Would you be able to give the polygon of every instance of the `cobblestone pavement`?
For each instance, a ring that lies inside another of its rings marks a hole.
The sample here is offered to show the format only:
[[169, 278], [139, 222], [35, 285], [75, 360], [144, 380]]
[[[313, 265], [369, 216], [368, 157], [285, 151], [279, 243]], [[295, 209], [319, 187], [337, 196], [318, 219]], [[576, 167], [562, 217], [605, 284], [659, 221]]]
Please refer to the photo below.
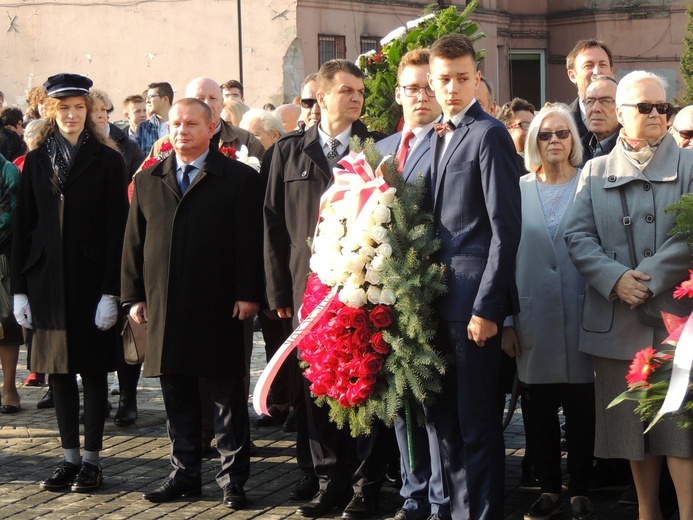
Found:
[[[37, 410], [35, 404], [45, 393], [45, 388], [23, 387], [19, 389], [23, 410], [15, 415], [0, 415], [0, 519], [102, 519], [213, 519], [229, 517], [236, 519], [267, 519], [300, 518], [294, 511], [301, 503], [289, 501], [290, 490], [301, 476], [294, 457], [294, 435], [282, 432], [281, 428], [252, 428], [251, 437], [260, 450], [252, 459], [251, 476], [246, 486], [249, 502], [247, 509], [235, 512], [221, 505], [221, 492], [213, 478], [219, 466], [216, 459], [207, 459], [203, 465], [203, 495], [196, 499], [185, 499], [165, 504], [152, 504], [141, 498], [143, 492], [157, 486], [170, 471], [168, 440], [166, 436], [164, 407], [157, 379], [141, 379], [138, 394], [139, 418], [135, 425], [124, 429], [114, 426], [111, 419], [107, 420], [102, 457], [104, 484], [94, 495], [40, 491], [37, 483], [52, 472], [61, 455], [57, 426], [53, 410]], [[520, 462], [524, 452], [524, 437], [519, 409], [505, 433], [506, 449], [505, 513], [508, 520], [521, 520], [524, 511], [539, 494], [538, 490], [520, 488]], [[620, 491], [594, 493], [593, 500], [599, 519], [629, 520], [637, 518], [637, 509], [617, 505]], [[390, 518], [401, 503], [396, 489], [386, 484], [381, 492], [379, 518]], [[265, 364], [264, 345], [260, 334], [256, 333], [252, 364], [252, 389]], [[17, 379], [22, 382], [27, 375], [25, 353], [22, 348]], [[564, 498], [564, 514], [555, 519], [570, 519], [568, 500]], [[117, 407], [117, 396], [111, 396], [111, 402]], [[340, 512], [336, 512], [327, 518], [340, 518]], [[255, 415], [251, 408], [251, 424]]]

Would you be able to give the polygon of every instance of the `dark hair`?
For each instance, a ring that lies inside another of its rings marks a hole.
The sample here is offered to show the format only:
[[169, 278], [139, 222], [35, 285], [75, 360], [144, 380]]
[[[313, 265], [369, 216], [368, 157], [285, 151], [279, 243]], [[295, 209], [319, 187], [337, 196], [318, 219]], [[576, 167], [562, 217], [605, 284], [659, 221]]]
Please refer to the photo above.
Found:
[[511, 124], [511, 120], [516, 112], [521, 111], [527, 111], [533, 114], [535, 113], [535, 108], [533, 104], [521, 98], [516, 97], [510, 101], [505, 103], [500, 109], [498, 113], [497, 118], [505, 125]]
[[489, 95], [489, 102], [491, 105], [494, 101], [494, 92], [493, 87], [490, 81], [486, 78], [482, 76], [481, 75], [480, 81], [484, 83], [486, 85]]
[[145, 99], [140, 95], [136, 94], [128, 96], [124, 100], [122, 105], [126, 106], [131, 103], [144, 103]]
[[193, 98], [187, 97], [189, 98], [183, 98], [177, 101], [174, 106], [178, 105], [187, 106], [197, 106], [202, 108], [205, 115], [205, 120], [207, 124], [213, 122], [213, 116], [210, 107], [205, 103], [200, 100]]
[[270, 103], [266, 103], [263, 107], [263, 109], [268, 111], [272, 111], [276, 110], [276, 106], [274, 104]]
[[580, 53], [591, 48], [599, 48], [605, 51], [608, 57], [610, 68], [613, 68], [613, 55], [609, 49], [603, 41], [594, 39], [585, 39], [577, 42], [577, 43], [567, 56], [566, 59], [566, 66], [567, 70], [573, 70], [575, 66], [575, 60]]
[[324, 91], [328, 89], [332, 84], [336, 75], [340, 72], [344, 72], [353, 76], [363, 79], [365, 74], [353, 62], [343, 59], [333, 59], [325, 62], [320, 68], [316, 77], [316, 82], [319, 90]]
[[8, 126], [17, 127], [20, 122], [23, 122], [23, 115], [22, 111], [18, 108], [14, 107], [5, 107], [0, 115], [0, 124], [3, 126]]
[[234, 88], [238, 89], [241, 93], [241, 97], [244, 97], [244, 88], [242, 84], [237, 80], [232, 79], [221, 85], [221, 89], [224, 90], [230, 90]]
[[157, 89], [159, 95], [163, 97], [167, 97], [170, 104], [173, 104], [174, 97], [174, 93], [171, 85], [167, 82], [160, 82], [156, 83], [152, 83], [148, 85], [148, 89]]
[[430, 62], [435, 58], [450, 59], [454, 59], [462, 57], [470, 56], [476, 64], [476, 52], [470, 38], [461, 34], [454, 33], [443, 36], [434, 42], [430, 49]]
[[398, 81], [405, 68], [409, 66], [429, 65], [429, 49], [413, 49], [405, 54], [401, 59], [398, 67], [397, 76]]

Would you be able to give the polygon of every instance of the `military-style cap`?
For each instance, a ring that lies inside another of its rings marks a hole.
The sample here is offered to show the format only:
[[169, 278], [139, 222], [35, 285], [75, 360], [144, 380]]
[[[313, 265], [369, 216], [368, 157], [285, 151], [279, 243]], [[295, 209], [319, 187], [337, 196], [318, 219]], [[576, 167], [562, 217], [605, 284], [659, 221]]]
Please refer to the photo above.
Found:
[[66, 73], [61, 73], [50, 77], [42, 86], [46, 89], [48, 97], [61, 98], [75, 96], [85, 96], [89, 94], [89, 90], [93, 85], [93, 81], [86, 77], [78, 74]]

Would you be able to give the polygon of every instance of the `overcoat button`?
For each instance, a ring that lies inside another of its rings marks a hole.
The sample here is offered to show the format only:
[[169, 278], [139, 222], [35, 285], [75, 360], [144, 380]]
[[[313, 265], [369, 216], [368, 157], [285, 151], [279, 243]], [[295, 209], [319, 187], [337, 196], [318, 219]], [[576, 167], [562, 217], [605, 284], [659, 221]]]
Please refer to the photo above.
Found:
[[614, 182], [616, 181], [616, 177], [615, 175], [611, 175], [608, 177], [608, 181], [610, 182]]
[[654, 254], [653, 253], [651, 250], [648, 249], [644, 251], [644, 256], [649, 258], [650, 257]]
[[651, 184], [649, 183], [644, 183], [643, 188], [645, 191], [649, 191], [651, 188]]
[[558, 271], [558, 266], [554, 265], [551, 268], [551, 270], [555, 272]]
[[648, 223], [652, 223], [654, 220], [654, 216], [650, 214], [649, 214], [645, 217], [645, 221]]

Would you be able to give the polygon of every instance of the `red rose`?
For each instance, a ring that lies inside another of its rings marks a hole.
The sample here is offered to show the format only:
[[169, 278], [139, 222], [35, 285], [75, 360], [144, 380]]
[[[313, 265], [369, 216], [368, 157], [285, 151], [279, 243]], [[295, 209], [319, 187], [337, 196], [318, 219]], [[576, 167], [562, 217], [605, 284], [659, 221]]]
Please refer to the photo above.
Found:
[[357, 309], [352, 309], [353, 311], [351, 314], [351, 327], [358, 329], [358, 328], [362, 328], [367, 326], [369, 321], [368, 318], [368, 314], [362, 307]]
[[377, 305], [371, 310], [370, 315], [370, 320], [376, 328], [386, 328], [392, 324], [392, 310], [389, 306], [381, 305]]
[[235, 148], [233, 147], [227, 146], [225, 147], [221, 147], [219, 150], [222, 154], [232, 159], [237, 159], [237, 152]]
[[346, 395], [348, 400], [354, 405], [360, 405], [364, 403], [369, 396], [373, 394], [374, 390], [373, 386], [367, 383], [362, 380], [360, 380], [355, 383], [349, 386], [348, 390]]
[[391, 345], [385, 340], [381, 331], [379, 331], [372, 335], [371, 341], [371, 345], [374, 351], [379, 354], [384, 355], [388, 354], [391, 349]]
[[383, 363], [383, 359], [379, 356], [373, 353], [368, 353], [363, 356], [360, 368], [362, 376], [375, 376], [381, 371]]
[[366, 328], [358, 328], [353, 332], [352, 339], [353, 346], [359, 349], [365, 349], [371, 341], [372, 332]]
[[345, 328], [350, 327], [351, 321], [351, 308], [346, 306], [337, 311], [336, 319], [341, 326]]

